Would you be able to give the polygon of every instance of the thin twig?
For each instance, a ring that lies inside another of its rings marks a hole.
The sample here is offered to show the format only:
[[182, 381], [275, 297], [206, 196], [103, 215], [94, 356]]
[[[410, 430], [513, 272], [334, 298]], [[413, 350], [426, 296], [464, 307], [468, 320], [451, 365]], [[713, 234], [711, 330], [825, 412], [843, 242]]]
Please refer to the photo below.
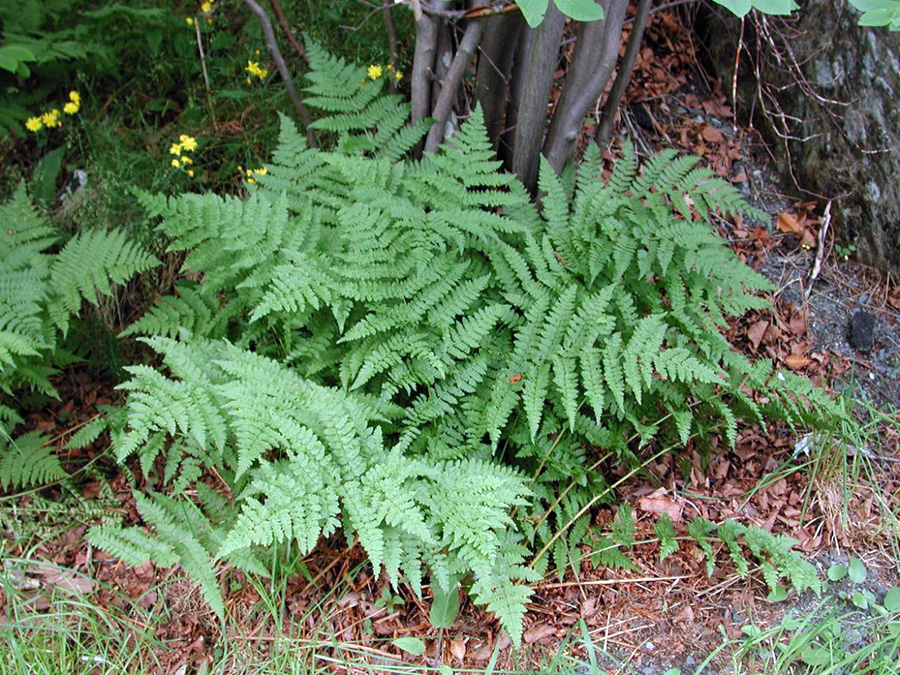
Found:
[[393, 17], [391, 0], [384, 0], [384, 4], [382, 8], [383, 17], [389, 45], [389, 62], [391, 66], [391, 73], [389, 79], [389, 89], [391, 93], [396, 93], [397, 89], [397, 80], [394, 74], [397, 72], [399, 61], [399, 48], [398, 50], [399, 39], [397, 29]]
[[199, 27], [199, 21], [194, 21], [196, 40], [201, 61], [202, 72], [206, 91], [207, 103], [213, 122], [213, 127], [217, 126], [215, 114], [215, 109], [212, 104], [210, 83], [206, 63], [205, 55], [202, 43], [202, 38]]
[[637, 57], [639, 53], [645, 28], [650, 14], [652, 0], [639, 0], [634, 21], [634, 26], [631, 31], [626, 50], [619, 68], [612, 88], [604, 105], [603, 112], [595, 134], [595, 142], [602, 148], [608, 141], [611, 133], [614, 118], [632, 75]]
[[258, 18], [262, 27], [268, 49], [285, 84], [287, 90], [304, 125], [307, 138], [310, 147], [317, 147], [317, 143], [311, 127], [312, 118], [295, 87], [283, 57], [278, 47], [270, 19], [264, 9], [254, 0], [244, 0], [250, 9]]
[[282, 30], [291, 46], [300, 58], [308, 65], [308, 58], [304, 46], [298, 42], [291, 29], [281, 6], [279, 0], [270, 0], [270, 3]]

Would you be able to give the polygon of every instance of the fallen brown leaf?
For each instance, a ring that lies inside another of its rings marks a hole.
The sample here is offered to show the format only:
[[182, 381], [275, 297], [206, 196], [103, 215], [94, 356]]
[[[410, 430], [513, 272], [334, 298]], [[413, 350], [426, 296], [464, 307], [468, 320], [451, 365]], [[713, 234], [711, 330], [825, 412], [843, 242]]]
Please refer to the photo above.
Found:
[[798, 236], [802, 235], [804, 231], [803, 227], [796, 217], [786, 212], [783, 212], [779, 214], [777, 222], [777, 229], [782, 232], [787, 233], [794, 234]]
[[524, 632], [524, 641], [529, 644], [532, 644], [548, 637], [555, 636], [556, 632], [556, 628], [554, 626], [543, 623], [536, 624]]
[[705, 125], [700, 132], [704, 140], [711, 143], [719, 143], [724, 141], [724, 134], [713, 126]]
[[795, 354], [789, 354], [783, 358], [786, 365], [793, 370], [799, 370], [804, 368], [811, 364], [812, 360], [806, 356]]
[[769, 322], [764, 320], [757, 321], [757, 322], [747, 330], [747, 336], [754, 348], [754, 349], [758, 349], [762, 341], [769, 326]]
[[453, 638], [450, 642], [449, 648], [451, 653], [460, 663], [464, 660], [467, 650], [465, 642], [461, 639]]
[[638, 502], [638, 508], [643, 511], [650, 513], [660, 514], [667, 513], [673, 522], [680, 522], [682, 517], [683, 504], [669, 496], [665, 488], [659, 488], [650, 495], [640, 498]]

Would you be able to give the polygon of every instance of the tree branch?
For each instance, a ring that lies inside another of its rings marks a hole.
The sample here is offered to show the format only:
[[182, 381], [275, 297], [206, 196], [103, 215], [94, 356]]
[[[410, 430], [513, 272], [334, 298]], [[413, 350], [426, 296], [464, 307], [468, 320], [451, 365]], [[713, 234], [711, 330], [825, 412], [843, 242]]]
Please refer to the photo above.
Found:
[[291, 46], [300, 58], [308, 65], [308, 59], [303, 45], [299, 43], [291, 30], [288, 22], [280, 4], [279, 0], [269, 0], [277, 20], [286, 38]]
[[604, 105], [600, 121], [595, 132], [595, 141], [602, 148], [608, 142], [617, 110], [632, 75], [636, 59], [640, 51], [644, 32], [651, 11], [652, 0], [638, 0], [638, 3], [633, 25], [626, 50], [618, 70], [614, 84]]
[[307, 138], [310, 147], [317, 147], [316, 139], [310, 126], [312, 122], [311, 115], [303, 102], [294, 85], [287, 67], [278, 47], [270, 19], [263, 8], [254, 0], [244, 0], [250, 9], [258, 18], [262, 27], [268, 49], [284, 82], [288, 92], [299, 114], [304, 125]]
[[429, 131], [426, 141], [425, 152], [435, 152], [445, 136], [446, 124], [452, 108], [453, 102], [466, 69], [478, 46], [481, 37], [483, 22], [474, 21], [469, 23], [448, 71], [443, 85], [434, 106], [432, 113], [435, 123]]

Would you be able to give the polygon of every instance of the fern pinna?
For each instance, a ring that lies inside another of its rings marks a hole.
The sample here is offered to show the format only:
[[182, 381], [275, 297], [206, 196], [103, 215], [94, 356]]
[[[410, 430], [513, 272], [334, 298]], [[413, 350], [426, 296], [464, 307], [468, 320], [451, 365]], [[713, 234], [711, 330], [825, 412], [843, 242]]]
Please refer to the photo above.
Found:
[[[365, 547], [374, 566], [420, 590], [424, 571], [447, 590], [450, 578], [469, 577], [472, 597], [494, 611], [517, 640], [528, 589], [518, 583], [544, 571], [524, 565], [530, 541], [576, 544], [588, 533], [588, 516], [575, 517], [574, 537], [555, 537], [555, 530], [581, 511], [604, 482], [585, 448], [608, 448], [624, 459], [663, 432], [685, 441], [710, 418], [718, 419], [733, 441], [737, 417], [776, 416], [802, 422], [806, 405], [797, 392], [828, 406], [828, 398], [766, 362], [753, 363], [733, 350], [719, 331], [726, 317], [766, 303], [754, 295], [769, 283], [739, 261], [703, 218], [713, 209], [747, 212], [739, 193], [691, 159], [663, 153], [639, 170], [630, 148], [607, 182], [597, 151], [590, 149], [581, 165], [559, 177], [543, 166], [539, 208], [515, 179], [499, 170], [477, 109], [444, 149], [415, 163], [390, 152], [390, 138], [405, 150], [422, 132], [397, 123], [397, 102], [364, 83], [363, 71], [313, 50], [312, 104], [335, 114], [316, 124], [339, 135], [335, 151], [312, 150], [286, 117], [272, 162], [244, 200], [207, 194], [168, 198], [141, 193], [140, 198], [176, 251], [186, 251], [186, 280], [129, 329], [163, 357], [162, 367], [131, 367], [126, 425], [114, 442], [121, 459], [135, 455], [149, 474], [163, 461], [158, 481], [179, 496], [151, 496], [138, 504], [157, 537], [105, 525], [94, 532], [95, 542], [135, 563], [165, 546], [164, 562], [179, 560], [220, 608], [210, 561], [221, 558], [249, 570], [262, 547], [292, 541], [304, 552], [338, 527]], [[201, 480], [213, 467], [230, 490], [226, 501]], [[565, 562], [566, 545], [553, 548], [558, 566]], [[171, 500], [186, 504], [179, 517]]]
[[13, 439], [15, 427], [22, 423], [18, 402], [22, 391], [35, 390], [46, 396], [55, 396], [56, 392], [50, 380], [56, 365], [74, 357], [59, 348], [59, 341], [69, 330], [71, 317], [79, 312], [84, 300], [97, 305], [99, 295], [112, 295], [111, 283], [123, 283], [133, 276], [156, 265], [157, 261], [120, 232], [97, 229], [78, 232], [54, 252], [63, 234], [36, 210], [26, 192], [24, 185], [20, 185], [9, 200], [0, 206], [0, 304], [0, 485], [3, 489], [59, 479], [64, 473], [55, 454], [46, 445], [49, 439], [36, 431]]

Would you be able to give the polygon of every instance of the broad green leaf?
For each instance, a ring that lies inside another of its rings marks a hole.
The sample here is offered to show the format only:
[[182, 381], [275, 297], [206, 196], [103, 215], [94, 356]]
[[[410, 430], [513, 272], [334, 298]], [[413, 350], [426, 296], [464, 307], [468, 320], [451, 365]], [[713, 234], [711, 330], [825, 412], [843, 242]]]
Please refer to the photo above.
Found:
[[451, 591], [445, 591], [437, 584], [433, 585], [433, 599], [429, 614], [430, 623], [436, 628], [451, 628], [458, 614], [460, 603], [459, 594], [457, 583], [451, 583]]
[[21, 62], [26, 61], [37, 61], [36, 57], [31, 50], [23, 46], [13, 44], [0, 47], [0, 53], [3, 57]]
[[740, 18], [744, 16], [751, 10], [752, 6], [751, 0], [715, 0], [716, 3], [724, 7]]
[[857, 584], [864, 582], [867, 576], [867, 572], [863, 563], [857, 558], [853, 557], [850, 561], [848, 569], [848, 573], [850, 580]]
[[780, 584], [777, 584], [768, 595], [767, 598], [770, 602], [782, 602], [788, 598], [788, 592], [786, 588]]
[[831, 657], [828, 650], [820, 647], [809, 647], [801, 652], [801, 658], [803, 662], [810, 666], [828, 665], [830, 661]]
[[868, 603], [867, 599], [863, 593], [859, 592], [855, 592], [851, 597], [851, 602], [857, 607], [861, 609], [868, 609]]
[[588, 22], [599, 20], [604, 18], [604, 12], [603, 7], [595, 2], [595, 0], [553, 0], [556, 6], [566, 16], [577, 21]]
[[392, 644], [401, 650], [407, 653], [415, 656], [419, 656], [425, 653], [426, 647], [425, 643], [421, 639], [414, 637], [403, 637], [392, 640]]
[[862, 15], [858, 22], [860, 26], [868, 26], [879, 27], [891, 24], [900, 19], [900, 10], [894, 9], [876, 9], [867, 12]]
[[900, 613], [900, 588], [894, 587], [887, 591], [883, 601], [883, 605], [886, 610], [891, 613]]
[[788, 15], [799, 7], [794, 0], [753, 0], [753, 7], [763, 13], [775, 15]]
[[537, 27], [542, 22], [548, 7], [548, 0], [520, 0], [517, 3], [526, 21], [531, 28]]
[[833, 582], [837, 582], [846, 577], [848, 571], [846, 566], [840, 565], [835, 564], [830, 567], [827, 572], [828, 579]]

